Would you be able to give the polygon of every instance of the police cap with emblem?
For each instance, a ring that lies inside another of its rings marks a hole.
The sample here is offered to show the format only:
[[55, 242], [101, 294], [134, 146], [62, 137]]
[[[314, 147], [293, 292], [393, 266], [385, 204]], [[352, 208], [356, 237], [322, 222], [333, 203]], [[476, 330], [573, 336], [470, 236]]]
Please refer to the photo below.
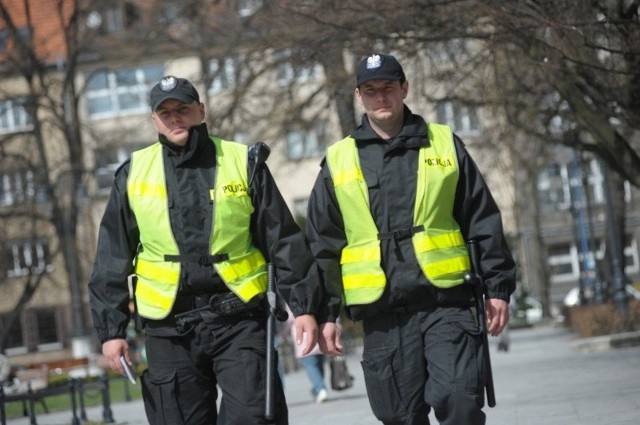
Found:
[[199, 102], [199, 94], [192, 84], [187, 80], [183, 78], [179, 78], [172, 76], [165, 76], [153, 87], [150, 93], [150, 101], [151, 109], [155, 112], [160, 105], [166, 100], [171, 99], [175, 99], [189, 104], [195, 102]]
[[356, 87], [367, 81], [376, 79], [385, 80], [399, 80], [400, 82], [404, 82], [406, 78], [402, 67], [395, 57], [391, 55], [379, 54], [375, 54], [363, 59], [358, 66], [356, 74]]

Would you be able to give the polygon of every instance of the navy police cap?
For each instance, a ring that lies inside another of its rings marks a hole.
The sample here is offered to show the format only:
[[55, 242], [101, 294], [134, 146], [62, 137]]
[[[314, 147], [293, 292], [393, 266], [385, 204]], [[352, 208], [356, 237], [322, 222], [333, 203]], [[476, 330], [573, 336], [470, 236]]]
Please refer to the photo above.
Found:
[[164, 101], [170, 99], [175, 99], [189, 104], [195, 102], [199, 102], [199, 94], [192, 84], [187, 79], [170, 76], [165, 76], [153, 87], [150, 93], [150, 105], [153, 112], [155, 112]]
[[395, 57], [391, 55], [379, 54], [375, 54], [363, 59], [358, 66], [356, 74], [356, 87], [367, 81], [376, 79], [383, 80], [398, 80], [404, 82], [406, 78], [402, 67]]

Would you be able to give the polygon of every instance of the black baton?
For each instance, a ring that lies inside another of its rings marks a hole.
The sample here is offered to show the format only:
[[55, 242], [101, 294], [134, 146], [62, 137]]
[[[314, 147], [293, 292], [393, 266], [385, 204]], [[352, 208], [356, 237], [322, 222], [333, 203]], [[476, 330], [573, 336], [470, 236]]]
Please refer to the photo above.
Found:
[[275, 286], [274, 267], [272, 263], [267, 263], [267, 289], [268, 311], [266, 346], [266, 386], [265, 409], [265, 418], [269, 420], [273, 418], [274, 414], [274, 390], [276, 366], [275, 361], [276, 358], [274, 341], [275, 335], [276, 308], [277, 309]]
[[465, 275], [464, 280], [469, 284], [471, 284], [474, 290], [478, 324], [482, 336], [483, 354], [485, 361], [485, 366], [487, 374], [487, 378], [485, 386], [488, 406], [492, 408], [496, 405], [495, 393], [493, 379], [487, 330], [486, 323], [485, 301], [484, 296], [486, 287], [481, 276], [480, 261], [480, 255], [477, 241], [472, 239], [467, 242], [472, 268], [471, 272]]

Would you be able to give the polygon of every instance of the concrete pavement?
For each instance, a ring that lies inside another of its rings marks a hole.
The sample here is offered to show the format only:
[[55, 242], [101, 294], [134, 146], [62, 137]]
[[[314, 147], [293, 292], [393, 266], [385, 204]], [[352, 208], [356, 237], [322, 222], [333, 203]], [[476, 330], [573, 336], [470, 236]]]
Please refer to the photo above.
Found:
[[[563, 328], [550, 326], [511, 330], [511, 343], [509, 352], [498, 352], [494, 340], [491, 348], [497, 404], [493, 409], [487, 409], [487, 425], [637, 425], [640, 421], [640, 346], [636, 346], [613, 348], [601, 338], [580, 339]], [[295, 425], [364, 425], [379, 423], [370, 412], [360, 365], [360, 351], [347, 355], [350, 371], [355, 376], [354, 387], [342, 392], [329, 391], [329, 400], [322, 404], [313, 403], [307, 378], [302, 369], [286, 375], [285, 387], [290, 413], [290, 424]], [[113, 415], [117, 424], [138, 425], [146, 424], [142, 401], [112, 404]], [[37, 416], [38, 425], [67, 425], [71, 423], [70, 411]], [[102, 408], [93, 406], [86, 411], [89, 423], [99, 423], [102, 417]], [[9, 420], [8, 425], [29, 425], [29, 418]], [[438, 424], [431, 414], [431, 424]]]

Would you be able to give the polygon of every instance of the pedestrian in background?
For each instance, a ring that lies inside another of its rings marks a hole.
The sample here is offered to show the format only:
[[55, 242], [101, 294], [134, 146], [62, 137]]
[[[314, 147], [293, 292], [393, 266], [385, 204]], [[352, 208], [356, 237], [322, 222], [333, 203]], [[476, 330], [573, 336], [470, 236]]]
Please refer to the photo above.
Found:
[[[410, 88], [402, 67], [393, 55], [375, 54], [361, 60], [356, 73], [355, 97], [365, 110], [361, 125], [348, 136], [329, 147], [309, 200], [307, 236], [325, 281], [327, 317], [337, 320], [343, 301], [348, 316], [363, 323], [364, 341], [362, 365], [371, 409], [383, 424], [424, 425], [432, 408], [439, 423], [449, 425], [478, 425], [486, 423], [483, 408], [486, 377], [480, 331], [473, 310], [473, 288], [465, 284], [464, 277], [471, 267], [466, 241], [478, 240], [481, 259], [481, 274], [487, 286], [486, 308], [489, 334], [496, 336], [501, 333], [509, 319], [508, 301], [515, 287], [515, 265], [504, 236], [500, 212], [484, 180], [462, 142], [448, 126], [427, 122], [403, 103]], [[342, 345], [337, 327], [331, 321], [321, 325], [320, 345], [326, 354], [341, 354]]]
[[[290, 306], [295, 316], [294, 326], [308, 337], [304, 352], [309, 353], [317, 342], [317, 326], [314, 315], [323, 299], [316, 266], [308, 250], [303, 234], [290, 213], [263, 159], [260, 150], [210, 135], [204, 121], [205, 107], [193, 85], [185, 79], [167, 75], [153, 87], [150, 94], [151, 118], [158, 133], [158, 141], [135, 153], [116, 171], [112, 191], [100, 226], [95, 266], [88, 286], [93, 320], [104, 355], [112, 369], [122, 374], [121, 356], [131, 363], [131, 354], [125, 337], [130, 318], [128, 276], [136, 274], [134, 298], [144, 329], [148, 368], [140, 378], [147, 417], [151, 424], [223, 425], [288, 424], [288, 413], [282, 385], [276, 373], [273, 420], [265, 419], [266, 322], [267, 261], [275, 265], [278, 292]], [[216, 406], [218, 387], [221, 391], [220, 411]]]

